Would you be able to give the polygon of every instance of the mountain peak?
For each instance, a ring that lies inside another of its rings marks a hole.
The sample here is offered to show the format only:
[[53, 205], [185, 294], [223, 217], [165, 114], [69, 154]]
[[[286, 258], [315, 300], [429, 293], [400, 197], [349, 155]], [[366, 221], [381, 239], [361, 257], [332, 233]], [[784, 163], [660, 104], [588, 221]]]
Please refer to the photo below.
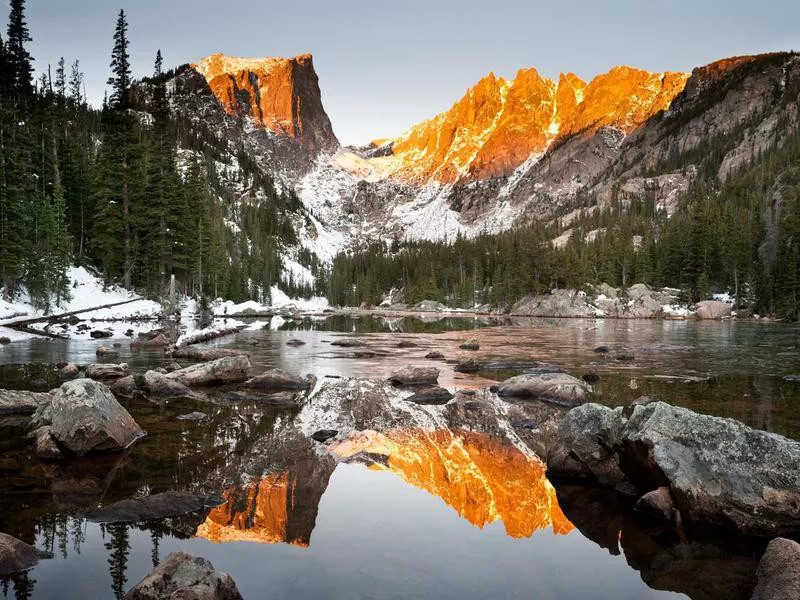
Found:
[[192, 65], [193, 69], [203, 76], [214, 94], [229, 115], [250, 120], [255, 125], [281, 138], [290, 140], [304, 147], [312, 157], [323, 152], [334, 152], [339, 146], [328, 117], [323, 108], [318, 79], [311, 54], [303, 54], [290, 58], [271, 57], [255, 58], [244, 58], [215, 53]]

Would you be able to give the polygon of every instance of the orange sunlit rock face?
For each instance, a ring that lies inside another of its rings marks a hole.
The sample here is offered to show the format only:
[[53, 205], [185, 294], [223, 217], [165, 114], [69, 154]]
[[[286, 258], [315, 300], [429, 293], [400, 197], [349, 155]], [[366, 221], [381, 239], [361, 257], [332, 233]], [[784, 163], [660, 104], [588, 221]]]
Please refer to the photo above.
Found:
[[667, 107], [683, 89], [690, 75], [683, 73], [652, 73], [628, 67], [617, 67], [586, 84], [574, 74], [562, 74], [557, 82], [544, 78], [534, 69], [523, 69], [510, 81], [491, 74], [484, 78], [449, 110], [414, 127], [394, 142], [393, 152], [396, 163], [389, 168], [393, 176], [416, 182], [434, 181], [451, 183], [459, 179], [484, 179], [509, 174], [531, 157], [546, 150], [554, 142], [581, 132], [592, 132], [604, 126], [613, 126], [628, 133]]
[[240, 117], [248, 116], [257, 125], [282, 138], [287, 138], [307, 147], [313, 153], [334, 150], [339, 147], [328, 118], [323, 108], [317, 75], [314, 69], [312, 55], [306, 54], [290, 58], [271, 58], [245, 59], [218, 54], [214, 54], [191, 66], [204, 76], [211, 90], [229, 115]]
[[309, 545], [310, 533], [297, 537], [289, 534], [289, 518], [293, 507], [297, 481], [284, 471], [268, 475], [241, 490], [237, 489], [228, 490], [224, 494], [227, 503], [211, 510], [196, 532], [197, 536], [218, 543], [243, 541], [269, 544], [278, 543], [287, 543], [305, 547]]
[[331, 447], [331, 451], [345, 458], [364, 451], [388, 456], [388, 469], [410, 484], [439, 497], [473, 525], [482, 528], [488, 524], [502, 521], [508, 535], [515, 538], [529, 537], [536, 531], [551, 528], [556, 534], [566, 534], [574, 528], [559, 509], [554, 489], [545, 476], [545, 467], [538, 459], [527, 456], [508, 443], [474, 432], [441, 430], [432, 432], [419, 429], [404, 429], [382, 434], [372, 431], [359, 432]]

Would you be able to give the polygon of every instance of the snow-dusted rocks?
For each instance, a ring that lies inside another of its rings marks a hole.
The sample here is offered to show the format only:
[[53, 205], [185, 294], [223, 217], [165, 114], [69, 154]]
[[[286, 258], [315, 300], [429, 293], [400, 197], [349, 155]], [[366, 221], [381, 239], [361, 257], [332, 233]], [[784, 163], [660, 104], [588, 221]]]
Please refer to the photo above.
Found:
[[206, 363], [196, 364], [168, 374], [164, 377], [170, 380], [175, 381], [189, 387], [197, 387], [235, 383], [240, 383], [247, 380], [250, 367], [250, 359], [244, 355], [236, 356], [220, 358]]

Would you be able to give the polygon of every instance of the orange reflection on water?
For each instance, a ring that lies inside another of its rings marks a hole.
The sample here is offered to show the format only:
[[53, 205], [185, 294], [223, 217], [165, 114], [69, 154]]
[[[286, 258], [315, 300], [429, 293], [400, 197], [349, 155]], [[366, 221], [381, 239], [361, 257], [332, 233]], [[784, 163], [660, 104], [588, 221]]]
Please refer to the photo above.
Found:
[[243, 541], [269, 544], [278, 543], [289, 543], [293, 545], [307, 547], [309, 543], [310, 535], [291, 535], [288, 526], [290, 514], [294, 507], [294, 495], [297, 481], [286, 472], [278, 472], [266, 476], [242, 489], [234, 488], [223, 493], [227, 503], [211, 510], [196, 532], [197, 536], [218, 543]]
[[372, 431], [357, 432], [330, 449], [344, 459], [364, 451], [388, 456], [387, 468], [408, 483], [439, 497], [461, 516], [479, 528], [497, 521], [503, 521], [507, 535], [516, 538], [530, 537], [536, 531], [551, 528], [555, 534], [567, 534], [574, 528], [559, 508], [554, 488], [546, 478], [544, 464], [535, 457], [528, 456], [509, 443], [474, 432], [442, 430], [401, 429], [382, 434]]

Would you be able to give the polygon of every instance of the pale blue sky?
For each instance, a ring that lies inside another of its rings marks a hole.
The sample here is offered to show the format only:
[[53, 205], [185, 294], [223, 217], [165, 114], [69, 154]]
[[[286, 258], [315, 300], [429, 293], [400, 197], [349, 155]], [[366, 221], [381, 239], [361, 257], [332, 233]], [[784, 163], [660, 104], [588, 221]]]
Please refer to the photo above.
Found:
[[535, 66], [546, 76], [556, 77], [560, 71], [573, 71], [587, 79], [620, 63], [652, 70], [686, 70], [725, 56], [774, 50], [800, 49], [800, 0], [680, 0], [655, 2], [650, 0], [586, 0], [535, 2], [528, 0], [310, 0], [278, 2], [263, 0], [28, 0], [28, 20], [34, 42], [31, 48], [38, 69], [64, 55], [69, 62], [78, 57], [87, 73], [87, 90], [93, 103], [103, 98], [116, 15], [121, 6], [129, 15], [131, 46], [135, 77], [150, 73], [156, 49], [161, 48], [167, 65], [175, 66], [218, 51], [241, 56], [290, 56], [311, 51], [320, 80], [324, 105], [342, 142], [353, 143], [399, 134], [409, 126], [449, 107], [465, 90], [490, 71], [510, 77], [521, 67]]

